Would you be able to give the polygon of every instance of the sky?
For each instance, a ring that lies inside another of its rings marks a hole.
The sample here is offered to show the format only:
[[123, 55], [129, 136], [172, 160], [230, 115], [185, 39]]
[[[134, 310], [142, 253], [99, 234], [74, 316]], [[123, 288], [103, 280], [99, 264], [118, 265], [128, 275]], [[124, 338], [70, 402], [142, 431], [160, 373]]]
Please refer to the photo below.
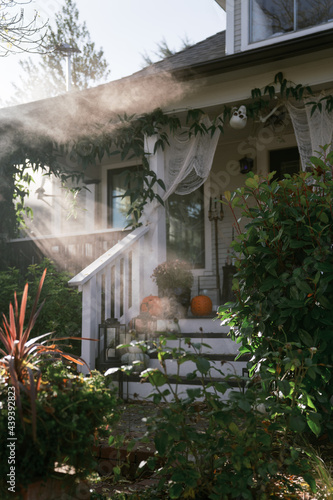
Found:
[[[225, 29], [225, 13], [214, 0], [93, 0], [75, 0], [80, 13], [80, 22], [85, 21], [90, 34], [98, 49], [102, 47], [111, 70], [110, 80], [115, 80], [131, 74], [141, 69], [143, 64], [142, 54], [147, 53], [153, 60], [157, 60], [153, 53], [157, 48], [156, 44], [164, 39], [172, 50], [181, 50], [182, 40], [187, 39], [193, 44]], [[8, 101], [13, 93], [12, 83], [22, 71], [17, 61], [28, 57], [23, 54], [12, 55], [0, 58], [0, 97], [2, 102]], [[25, 6], [25, 15], [29, 17], [29, 9], [35, 9], [39, 12], [40, 20], [45, 22], [48, 18], [51, 25], [55, 13], [61, 11], [62, 0], [34, 0], [29, 4]], [[33, 60], [37, 63], [39, 55], [34, 55]]]

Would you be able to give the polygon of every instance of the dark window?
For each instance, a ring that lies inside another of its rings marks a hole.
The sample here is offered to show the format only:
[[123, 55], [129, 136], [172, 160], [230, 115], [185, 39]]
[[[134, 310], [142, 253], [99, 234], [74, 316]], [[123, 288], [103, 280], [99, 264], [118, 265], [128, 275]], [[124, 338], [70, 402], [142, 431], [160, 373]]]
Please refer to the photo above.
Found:
[[205, 268], [205, 250], [204, 227], [204, 205], [203, 186], [192, 193], [185, 195], [178, 195], [174, 194], [170, 196], [167, 202], [167, 260], [178, 259], [187, 261], [193, 268]]
[[285, 174], [288, 174], [292, 175], [298, 173], [300, 170], [300, 159], [299, 152], [297, 147], [288, 148], [275, 150], [270, 151], [270, 155], [269, 159], [271, 172], [275, 171], [276, 173], [275, 179], [282, 179]]
[[250, 5], [250, 41], [255, 42], [286, 33], [296, 31], [329, 22], [333, 20], [333, 0], [325, 0], [325, 2], [318, 0], [251, 0]]
[[126, 217], [131, 204], [142, 194], [142, 178], [140, 174], [140, 166], [127, 169], [122, 169], [108, 170], [107, 183], [108, 183], [107, 202], [107, 222], [109, 228], [125, 228], [131, 221]]

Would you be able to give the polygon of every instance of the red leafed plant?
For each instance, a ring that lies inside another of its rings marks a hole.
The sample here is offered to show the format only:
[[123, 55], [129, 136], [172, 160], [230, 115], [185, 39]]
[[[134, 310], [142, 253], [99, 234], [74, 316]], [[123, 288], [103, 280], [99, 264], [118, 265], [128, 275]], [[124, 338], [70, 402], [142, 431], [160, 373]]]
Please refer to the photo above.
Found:
[[[14, 306], [10, 302], [9, 309], [9, 315], [8, 319], [3, 313], [3, 325], [0, 329], [0, 343], [1, 341], [0, 354], [4, 355], [0, 361], [0, 368], [4, 368], [5, 376], [9, 382], [15, 389], [16, 403], [22, 419], [23, 425], [24, 423], [22, 412], [20, 394], [24, 390], [30, 399], [32, 415], [33, 435], [36, 439], [36, 403], [37, 393], [40, 388], [42, 380], [42, 374], [38, 366], [44, 355], [52, 355], [56, 357], [64, 358], [80, 365], [86, 364], [82, 359], [64, 352], [56, 345], [54, 339], [46, 339], [40, 342], [41, 339], [52, 335], [52, 332], [30, 339], [29, 338], [38, 316], [43, 306], [44, 302], [38, 307], [38, 303], [47, 270], [45, 269], [42, 275], [28, 322], [25, 328], [27, 298], [28, 300], [28, 284], [25, 285], [20, 307], [18, 304], [16, 292], [14, 294]], [[81, 338], [69, 337], [72, 339], [82, 340]], [[57, 338], [57, 341], [65, 339], [63, 338]], [[51, 340], [52, 344], [48, 344]]]

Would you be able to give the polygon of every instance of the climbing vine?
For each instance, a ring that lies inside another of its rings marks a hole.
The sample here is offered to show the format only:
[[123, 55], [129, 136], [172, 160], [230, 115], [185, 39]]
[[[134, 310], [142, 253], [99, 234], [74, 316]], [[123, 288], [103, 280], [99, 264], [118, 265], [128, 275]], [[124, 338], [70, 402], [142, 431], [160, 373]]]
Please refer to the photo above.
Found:
[[[145, 138], [156, 137], [153, 154], [160, 149], [164, 150], [169, 143], [168, 137], [184, 126], [184, 132], [190, 135], [205, 134], [213, 135], [217, 129], [222, 132], [232, 113], [230, 106], [225, 105], [219, 116], [211, 117], [211, 126], [206, 126], [202, 120], [205, 113], [202, 109], [189, 109], [183, 122], [174, 114], [166, 114], [159, 108], [150, 113], [139, 115], [129, 115], [125, 114], [103, 124], [96, 125], [96, 133], [88, 136], [81, 136], [76, 140], [63, 145], [40, 135], [38, 137], [17, 133], [14, 149], [0, 160], [0, 174], [5, 181], [0, 189], [0, 202], [8, 216], [1, 221], [0, 234], [13, 237], [19, 225], [23, 221], [23, 212], [30, 213], [24, 202], [29, 190], [27, 186], [31, 180], [30, 172], [42, 171], [49, 175], [54, 175], [64, 183], [70, 179], [77, 182], [83, 178], [84, 172], [88, 166], [97, 164], [106, 158], [118, 156], [121, 161], [136, 158], [143, 166], [134, 173], [138, 180], [136, 186], [141, 185], [140, 192], [126, 191], [125, 196], [131, 195], [133, 202], [129, 212], [135, 225], [139, 224], [140, 217], [146, 204], [156, 199], [160, 204], [164, 204], [156, 189], [156, 185], [166, 189], [163, 182], [150, 167], [148, 153], [145, 146]], [[306, 96], [312, 96], [313, 92], [310, 86], [295, 84], [289, 81], [280, 72], [275, 75], [274, 81], [260, 88], [252, 89], [249, 101], [246, 106], [248, 118], [256, 119], [271, 109], [273, 99], [285, 100], [292, 99], [299, 101]], [[306, 104], [312, 105], [312, 113], [317, 109], [321, 111], [324, 105], [328, 111], [333, 111], [333, 95], [322, 97], [318, 102], [311, 101]], [[70, 158], [72, 165], [76, 164], [78, 168], [66, 167], [60, 160], [64, 157]]]

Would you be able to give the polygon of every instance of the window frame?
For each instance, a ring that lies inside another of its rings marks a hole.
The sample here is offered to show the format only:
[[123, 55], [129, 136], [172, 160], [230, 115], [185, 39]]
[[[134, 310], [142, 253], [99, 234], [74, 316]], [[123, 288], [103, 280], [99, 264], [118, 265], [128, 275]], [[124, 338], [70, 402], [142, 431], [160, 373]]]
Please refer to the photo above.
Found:
[[250, 42], [250, 33], [251, 11], [251, 0], [242, 0], [241, 19], [241, 50], [244, 51], [262, 47], [268, 45], [270, 45], [285, 41], [302, 37], [315, 33], [333, 28], [333, 21], [320, 24], [311, 27], [285, 33], [286, 34], [272, 36], [263, 40], [255, 42]]

